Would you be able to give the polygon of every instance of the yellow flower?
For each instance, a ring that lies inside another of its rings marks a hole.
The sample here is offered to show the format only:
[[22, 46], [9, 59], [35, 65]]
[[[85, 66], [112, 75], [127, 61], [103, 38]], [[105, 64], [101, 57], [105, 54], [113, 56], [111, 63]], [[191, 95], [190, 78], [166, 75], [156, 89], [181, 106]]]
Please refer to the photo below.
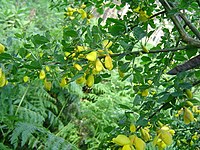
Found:
[[5, 52], [5, 46], [0, 43], [0, 54]]
[[24, 75], [23, 80], [25, 83], [29, 81], [29, 77], [27, 76], [25, 76]]
[[142, 91], [141, 95], [144, 97], [148, 96], [148, 89], [144, 89], [146, 90]]
[[70, 52], [66, 52], [64, 53], [67, 58], [70, 54]]
[[50, 71], [50, 67], [49, 66], [45, 66], [46, 71], [49, 72]]
[[192, 109], [193, 112], [196, 113], [200, 113], [200, 106], [193, 106]]
[[78, 52], [80, 52], [86, 49], [86, 47], [82, 46], [77, 46], [75, 50]]
[[160, 139], [167, 145], [171, 145], [173, 141], [172, 139], [172, 135], [167, 131], [166, 130], [162, 130], [160, 134]]
[[145, 47], [147, 46], [142, 45], [142, 49], [145, 53], [149, 53], [149, 50]]
[[95, 51], [94, 51], [90, 52], [90, 53], [86, 55], [86, 59], [88, 59], [90, 61], [96, 61], [97, 57], [97, 52]]
[[167, 146], [160, 138], [159, 140], [158, 138], [157, 145], [159, 149], [160, 150], [164, 150]]
[[46, 76], [46, 74], [44, 70], [41, 70], [39, 76], [39, 77], [42, 81]]
[[92, 74], [90, 75], [89, 75], [86, 81], [86, 84], [88, 87], [92, 87], [94, 83], [94, 75]]
[[103, 47], [104, 48], [108, 49], [112, 46], [113, 42], [108, 40], [104, 40], [102, 43]]
[[7, 83], [7, 81], [5, 75], [2, 70], [2, 68], [0, 68], [0, 87], [2, 87], [6, 85]]
[[146, 145], [144, 141], [140, 138], [139, 138], [135, 135], [133, 135], [129, 137], [131, 140], [131, 141], [135, 147], [136, 150], [145, 150]]
[[188, 98], [192, 98], [193, 96], [193, 95], [190, 89], [186, 89], [185, 92]]
[[78, 84], [82, 84], [86, 82], [85, 75], [83, 75], [83, 76], [77, 79], [76, 82]]
[[113, 66], [112, 61], [112, 57], [111, 59], [110, 55], [106, 55], [105, 60], [105, 66], [108, 70], [112, 70]]
[[120, 77], [123, 78], [124, 78], [124, 74], [118, 67], [118, 72]]
[[141, 128], [140, 132], [141, 130], [141, 135], [145, 142], [149, 141], [151, 137], [149, 133], [149, 130], [146, 126], [145, 128]]
[[153, 81], [152, 80], [148, 80], [147, 83], [150, 85], [152, 85]]
[[146, 13], [145, 11], [141, 10], [139, 12], [139, 21], [144, 22], [145, 22], [150, 18]]
[[130, 145], [131, 141], [130, 140], [127, 136], [123, 135], [119, 134], [121, 135], [119, 135], [115, 138], [112, 139], [112, 142], [117, 144], [121, 146], [128, 145]]
[[82, 4], [80, 8], [84, 9], [85, 7], [86, 9], [86, 5], [84, 4]]
[[75, 12], [77, 10], [71, 7], [68, 7], [67, 10], [69, 12]]
[[183, 112], [183, 116], [184, 122], [185, 124], [189, 124], [190, 122], [194, 121], [194, 117], [193, 114], [188, 108], [184, 107]]
[[45, 78], [44, 82], [44, 86], [47, 91], [50, 91], [52, 86], [52, 83], [47, 81]]
[[138, 8], [133, 9], [134, 12], [139, 13], [140, 9], [140, 6], [136, 7]]
[[129, 145], [124, 145], [122, 148], [122, 150], [132, 150], [131, 146]]
[[87, 17], [87, 12], [86, 14], [85, 10], [81, 9], [78, 9], [78, 11], [81, 15], [82, 19], [88, 18]]
[[98, 72], [102, 71], [104, 67], [103, 66], [103, 65], [99, 59], [97, 59], [95, 65], [96, 71]]
[[60, 82], [60, 86], [63, 87], [67, 84], [67, 82], [66, 77], [63, 77]]
[[198, 140], [200, 136], [200, 134], [199, 136], [197, 132], [196, 131], [192, 137], [193, 140]]
[[74, 67], [79, 71], [83, 70], [82, 69], [82, 67], [78, 64], [74, 64]]
[[130, 130], [131, 132], [135, 132], [136, 130], [136, 128], [134, 124], [131, 124], [130, 126]]

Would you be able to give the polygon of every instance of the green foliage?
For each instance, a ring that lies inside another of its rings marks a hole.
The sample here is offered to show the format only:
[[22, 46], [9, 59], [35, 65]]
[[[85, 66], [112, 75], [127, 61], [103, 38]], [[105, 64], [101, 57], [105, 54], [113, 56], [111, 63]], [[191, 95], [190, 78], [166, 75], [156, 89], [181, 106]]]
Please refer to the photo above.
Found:
[[[198, 149], [200, 139], [199, 126], [200, 122], [199, 95], [199, 69], [194, 60], [188, 72], [183, 69], [186, 61], [199, 54], [200, 42], [199, 9], [200, 5], [199, 1], [192, 0], [188, 1], [181, 1], [175, 0], [168, 2], [161, 0], [130, 1], [128, 0], [117, 3], [111, 1], [95, 0], [87, 1], [39, 0], [25, 1], [27, 0], [10, 1], [2, 0], [0, 8], [0, 27], [1, 37], [0, 42], [5, 48], [5, 53], [0, 49], [0, 139], [0, 149], [36, 149], [40, 150], [91, 149], [117, 149], [125, 145], [117, 145], [111, 140], [121, 134], [128, 136], [134, 135], [138, 137], [129, 144], [137, 149], [137, 138], [143, 139], [146, 143], [146, 149], [150, 150], [163, 149], [159, 144], [163, 144], [166, 149]], [[149, 141], [146, 141], [139, 129], [144, 129], [148, 127]], [[137, 127], [135, 132], [130, 131], [130, 123]], [[164, 140], [170, 141], [173, 136], [173, 143], [167, 145]], [[174, 76], [168, 75], [171, 69], [175, 70]], [[122, 16], [123, 8], [129, 6], [126, 12]], [[160, 138], [153, 145], [153, 141], [156, 137]], [[186, 114], [186, 107], [191, 113]], [[163, 133], [168, 136], [163, 140]], [[176, 69], [181, 63], [183, 67]], [[189, 97], [186, 91], [191, 92]]]

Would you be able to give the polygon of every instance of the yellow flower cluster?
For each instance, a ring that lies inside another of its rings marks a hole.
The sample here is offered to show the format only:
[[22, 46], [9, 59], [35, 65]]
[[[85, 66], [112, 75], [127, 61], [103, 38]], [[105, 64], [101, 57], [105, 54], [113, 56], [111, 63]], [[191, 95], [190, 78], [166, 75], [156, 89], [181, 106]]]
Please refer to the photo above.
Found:
[[0, 87], [2, 87], [6, 85], [7, 85], [8, 82], [5, 76], [5, 74], [2, 70], [2, 68], [0, 68]]
[[[136, 136], [135, 134], [131, 135], [128, 137], [125, 135], [121, 135], [123, 134], [118, 135], [117, 137], [112, 139], [112, 142], [120, 146], [122, 146], [122, 150], [145, 150], [146, 146], [146, 143], [142, 140], [145, 139], [145, 141], [149, 141], [150, 139], [149, 130], [146, 126], [145, 128], [141, 129], [142, 139]], [[131, 123], [130, 128], [131, 133], [134, 133], [136, 130], [136, 128], [134, 124], [132, 124]]]
[[[39, 75], [39, 79], [44, 80], [44, 88], [48, 91], [50, 91], [52, 87], [52, 85], [51, 81], [48, 81], [46, 77], [46, 72], [44, 71], [46, 70], [47, 72], [51, 71], [50, 70], [49, 66], [45, 66], [45, 67], [45, 70], [43, 70], [40, 71]], [[25, 82], [25, 81], [24, 80], [24, 82]]]
[[[196, 120], [196, 117], [195, 119], [193, 113], [197, 113], [198, 114], [200, 113], [200, 109], [199, 106], [194, 106], [192, 102], [188, 101], [185, 102], [185, 107], [181, 108], [175, 115], [175, 117], [179, 117], [183, 112], [183, 119], [185, 124], [188, 124]], [[191, 111], [189, 107], [192, 107], [192, 111]]]
[[85, 6], [87, 5], [83, 4], [79, 7], [81, 8], [76, 8], [68, 7], [65, 13], [65, 15], [69, 17], [71, 20], [75, 19], [75, 13], [77, 14], [81, 14], [80, 15], [82, 19], [87, 19], [88, 24], [89, 23], [91, 18], [94, 17], [92, 15], [87, 13], [84, 9], [87, 7]]
[[0, 43], [0, 54], [5, 52], [5, 46]]
[[[102, 43], [102, 50], [95, 50], [91, 51], [90, 50], [88, 47], [84, 46], [76, 46], [72, 52], [65, 52], [65, 59], [66, 61], [69, 57], [70, 58], [76, 61], [77, 61], [80, 59], [85, 59], [88, 61], [88, 65], [87, 69], [84, 70], [84, 74], [76, 80], [76, 83], [79, 84], [85, 84], [89, 87], [92, 87], [94, 83], [95, 79], [95, 75], [99, 73], [105, 69], [105, 68], [112, 71], [113, 67], [112, 59], [110, 55], [112, 52], [107, 48], [110, 48], [112, 45], [112, 41], [106, 40], [105, 39]], [[85, 65], [80, 66], [82, 65], [81, 64], [77, 62], [73, 64], [74, 68], [78, 71], [83, 71], [83, 68], [85, 68]], [[87, 53], [87, 51], [89, 51], [91, 52]]]
[[141, 6], [139, 6], [132, 11], [139, 14], [139, 19], [138, 17], [139, 21], [144, 22], [148, 21], [150, 17], [150, 16], [147, 15], [145, 11], [141, 10], [143, 9], [139, 7]]
[[175, 131], [171, 129], [166, 125], [162, 125], [161, 123], [161, 127], [158, 129], [157, 133], [157, 137], [156, 135], [153, 141], [153, 145], [157, 145], [159, 149], [160, 150], [162, 150], [166, 148], [167, 146], [172, 144], [173, 142], [172, 136], [175, 134]]

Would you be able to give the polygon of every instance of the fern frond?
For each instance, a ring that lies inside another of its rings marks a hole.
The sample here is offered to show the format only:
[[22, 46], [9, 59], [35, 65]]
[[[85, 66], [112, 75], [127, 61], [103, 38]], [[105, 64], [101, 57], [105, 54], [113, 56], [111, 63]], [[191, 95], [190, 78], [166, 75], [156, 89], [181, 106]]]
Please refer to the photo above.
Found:
[[24, 107], [20, 107], [19, 109], [18, 116], [21, 120], [32, 123], [44, 124], [42, 123], [46, 120], [45, 119], [41, 114], [40, 116], [40, 113], [33, 111]]
[[78, 150], [78, 148], [68, 142], [63, 138], [56, 136], [55, 135], [50, 133], [49, 135], [48, 133], [48, 138], [45, 144], [45, 150]]
[[19, 139], [21, 139], [21, 146], [25, 146], [24, 145], [28, 140], [30, 138], [34, 135], [32, 134], [36, 132], [36, 131], [40, 131], [40, 132], [43, 130], [32, 123], [22, 122], [18, 122], [15, 127], [15, 129], [14, 129], [12, 134], [11, 135], [11, 140], [10, 138], [11, 144], [13, 144], [16, 149], [19, 143]]
[[0, 143], [0, 150], [11, 150], [11, 149], [2, 143]]

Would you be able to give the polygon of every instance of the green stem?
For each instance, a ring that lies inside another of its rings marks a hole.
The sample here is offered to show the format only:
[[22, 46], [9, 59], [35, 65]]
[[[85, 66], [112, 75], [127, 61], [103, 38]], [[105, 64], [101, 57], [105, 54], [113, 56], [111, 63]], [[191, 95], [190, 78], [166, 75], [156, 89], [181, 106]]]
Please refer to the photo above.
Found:
[[17, 114], [20, 107], [25, 97], [30, 86], [29, 84], [21, 99], [19, 104], [15, 113], [15, 116]]

